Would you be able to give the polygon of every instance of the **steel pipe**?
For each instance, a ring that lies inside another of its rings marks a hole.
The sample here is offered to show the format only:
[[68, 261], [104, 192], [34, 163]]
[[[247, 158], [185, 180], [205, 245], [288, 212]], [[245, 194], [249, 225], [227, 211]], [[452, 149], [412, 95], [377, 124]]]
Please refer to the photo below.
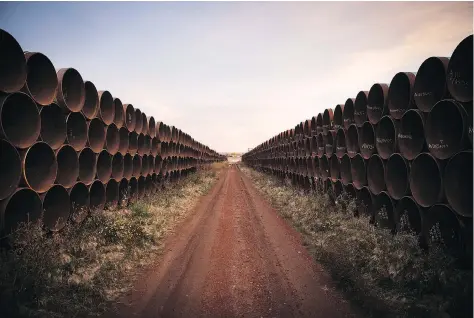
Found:
[[319, 166], [320, 176], [322, 179], [326, 179], [330, 177], [329, 165], [329, 161], [327, 156], [323, 155], [319, 160]]
[[323, 133], [326, 134], [330, 130], [333, 128], [333, 116], [334, 118], [333, 110], [329, 108], [330, 109], [325, 109], [323, 113], [322, 123]]
[[0, 137], [6, 139], [15, 147], [21, 149], [25, 149], [33, 145], [38, 138], [40, 134], [41, 125], [39, 111], [34, 101], [26, 94], [19, 92], [14, 92], [16, 93], [6, 94], [0, 93]]
[[57, 175], [58, 166], [54, 152], [45, 142], [37, 142], [28, 149], [21, 152], [22, 166], [22, 177], [20, 183], [20, 185], [29, 187], [39, 193], [47, 192], [52, 187]]
[[347, 185], [352, 182], [351, 162], [351, 161], [350, 157], [346, 154], [341, 158], [339, 167], [340, 173], [340, 178], [343, 184]]
[[117, 129], [121, 129], [124, 125], [125, 117], [124, 108], [122, 103], [120, 99], [116, 97], [113, 101], [114, 101], [114, 118], [113, 123], [116, 125]]
[[326, 155], [330, 156], [334, 153], [336, 138], [336, 132], [333, 130], [329, 130], [331, 131], [327, 131], [327, 133], [324, 137], [324, 139], [325, 151]]
[[409, 177], [410, 189], [415, 200], [421, 207], [428, 207], [443, 201], [443, 182], [442, 178], [443, 172], [443, 163], [434, 158], [433, 156], [427, 153], [422, 153], [413, 160]]
[[109, 209], [111, 210], [117, 207], [119, 200], [119, 183], [114, 179], [110, 179], [107, 183], [105, 187], [106, 197], [105, 209]]
[[320, 113], [319, 112], [316, 118], [316, 130], [317, 134], [323, 133], [323, 115]]
[[345, 130], [342, 128], [341, 128], [337, 130], [336, 137], [336, 143], [335, 141], [336, 149], [336, 155], [338, 158], [342, 158], [346, 153], [346, 137]]
[[366, 165], [365, 161], [361, 155], [359, 153], [352, 158], [351, 159], [351, 170], [352, 182], [355, 188], [358, 190], [367, 185]]
[[415, 104], [413, 98], [413, 91], [415, 79], [415, 74], [410, 72], [398, 72], [393, 78], [390, 84], [388, 94], [388, 108], [390, 116], [396, 119], [400, 119], [406, 111], [412, 108], [415, 108]]
[[397, 136], [397, 143], [401, 154], [408, 160], [412, 160], [419, 154], [427, 149], [425, 140], [424, 129], [424, 117], [422, 112], [418, 110], [413, 109], [406, 112], [401, 119]]
[[358, 138], [358, 142], [360, 151], [360, 153], [364, 159], [369, 159], [375, 152], [376, 154], [375, 143], [375, 133], [373, 125], [366, 121], [359, 130]]
[[133, 155], [134, 154], [137, 152], [138, 148], [138, 134], [135, 132], [133, 131], [129, 133], [129, 145], [128, 152]]
[[18, 152], [14, 146], [6, 140], [0, 139], [0, 200], [2, 200], [14, 193], [20, 181], [22, 174], [22, 165], [20, 156]]
[[344, 128], [343, 115], [344, 106], [343, 104], [339, 104], [335, 106], [333, 118], [334, 130], [338, 131], [340, 128]]
[[123, 178], [124, 174], [124, 158], [122, 154], [120, 153], [116, 153], [112, 158], [112, 169], [111, 178], [115, 179], [118, 182]]
[[29, 95], [36, 103], [42, 106], [50, 105], [54, 101], [58, 84], [58, 80], [54, 66], [47, 56], [41, 53], [35, 52], [25, 52], [25, 55], [27, 67], [27, 75], [25, 84], [22, 89], [22, 91]]
[[103, 122], [99, 118], [95, 118], [87, 123], [88, 127], [87, 142], [88, 147], [96, 153], [100, 153], [104, 148], [105, 141], [106, 137], [106, 128]]
[[468, 217], [472, 218], [473, 208], [473, 161], [472, 150], [464, 151], [458, 153], [451, 158], [447, 164], [444, 173], [444, 189], [447, 200], [456, 213], [464, 217]]
[[133, 173], [133, 157], [129, 154], [128, 153], [123, 156], [123, 162], [124, 168], [123, 173], [123, 177], [128, 180], [132, 177]]
[[324, 137], [323, 133], [319, 133], [317, 137], [317, 142], [318, 148], [317, 155], [320, 159], [324, 154], [325, 152], [325, 148]]
[[40, 196], [43, 204], [43, 224], [49, 231], [56, 232], [60, 230], [65, 227], [69, 218], [71, 210], [70, 200], [68, 192], [63, 186], [59, 185], [54, 185], [45, 193]]
[[0, 68], [1, 72], [0, 77], [0, 91], [7, 93], [12, 93], [20, 90], [25, 84], [27, 77], [27, 66], [25, 56], [21, 47], [14, 37], [4, 30], [0, 29], [0, 39], [2, 39], [2, 44], [0, 48]]
[[357, 95], [355, 100], [354, 103], [354, 123], [359, 127], [361, 127], [367, 120], [367, 112], [368, 96], [368, 92], [366, 91], [360, 91]]
[[80, 112], [84, 106], [85, 98], [85, 91], [84, 82], [81, 75], [76, 69], [72, 68], [62, 68], [57, 72], [58, 82], [58, 88], [56, 92], [56, 99], [57, 103], [66, 113], [73, 112]]
[[66, 123], [66, 119], [61, 108], [56, 104], [53, 103], [46, 107], [41, 107], [39, 111], [40, 115], [41, 125], [39, 139], [46, 143], [54, 150], [58, 149], [66, 140], [66, 131], [67, 127]]
[[57, 170], [56, 183], [62, 185], [65, 189], [72, 187], [76, 182], [78, 178], [79, 174], [79, 163], [78, 156], [74, 148], [69, 145], [62, 145], [56, 152]]
[[97, 179], [104, 183], [108, 181], [110, 179], [112, 172], [112, 157], [106, 150], [102, 150], [104, 151], [101, 151], [97, 158]]
[[107, 128], [106, 132], [106, 136], [104, 148], [112, 155], [114, 155], [118, 152], [120, 145], [120, 137], [119, 132], [115, 124], [111, 123]]
[[398, 151], [397, 138], [397, 133], [399, 124], [394, 119], [389, 116], [384, 116], [380, 121], [377, 126], [376, 133], [376, 141], [375, 143], [377, 151], [381, 158], [386, 160], [394, 153]]
[[92, 82], [88, 81], [84, 81], [85, 94], [85, 98], [84, 105], [81, 111], [85, 118], [89, 120], [90, 120], [94, 119], [97, 115], [99, 106], [99, 97], [98, 92], [95, 86]]
[[20, 223], [31, 222], [35, 222], [41, 218], [43, 208], [41, 199], [36, 192], [29, 188], [16, 188], [12, 194], [0, 202], [0, 226], [1, 224], [0, 233], [8, 235], [15, 231]]
[[369, 189], [375, 196], [379, 194], [386, 189], [385, 172], [385, 166], [384, 162], [381, 157], [375, 154], [369, 158], [367, 166], [367, 181]]
[[78, 176], [80, 181], [87, 185], [89, 185], [93, 182], [96, 175], [97, 163], [97, 158], [95, 153], [89, 148], [85, 148], [79, 153], [78, 158], [79, 168], [79, 172]]
[[99, 99], [99, 107], [97, 117], [101, 119], [104, 123], [105, 125], [109, 125], [113, 123], [115, 116], [115, 109], [114, 100], [110, 92], [108, 91], [98, 91]]
[[388, 114], [388, 95], [389, 87], [387, 84], [375, 83], [371, 88], [368, 95], [367, 102], [367, 118], [370, 123], [374, 125], [378, 123], [382, 117]]
[[430, 112], [433, 106], [442, 99], [450, 97], [447, 88], [447, 69], [449, 61], [449, 58], [445, 57], [430, 57], [423, 62], [418, 70], [414, 84], [414, 100], [419, 110], [423, 112]]
[[88, 135], [88, 129], [85, 117], [79, 112], [75, 113], [70, 113], [66, 118], [66, 127], [67, 131], [66, 138], [66, 142], [73, 147], [76, 151], [80, 151], [86, 146]]
[[141, 115], [142, 125], [142, 129], [141, 133], [145, 135], [148, 135], [148, 131], [149, 127], [148, 126], [148, 121], [147, 116], [143, 111]]
[[450, 59], [447, 70], [447, 86], [450, 93], [455, 99], [461, 102], [471, 102], [473, 99], [473, 35], [471, 34], [460, 42], [453, 52]]
[[343, 123], [345, 130], [349, 129], [350, 125], [354, 124], [354, 107], [355, 99], [353, 98], [348, 98], [345, 103], [344, 105], [343, 112]]
[[90, 200], [89, 189], [85, 184], [81, 182], [77, 182], [72, 188], [68, 190], [69, 194], [70, 204], [71, 218], [73, 222], [77, 223], [81, 223], [88, 215], [90, 211]]
[[152, 138], [154, 138], [156, 134], [156, 124], [155, 120], [153, 116], [149, 116], [147, 117], [148, 127], [148, 135]]
[[357, 208], [357, 216], [365, 215], [366, 216], [370, 216], [371, 220], [369, 221], [373, 222], [373, 214], [374, 208], [373, 210], [374, 199], [372, 194], [368, 188], [369, 187], [362, 187], [358, 189], [354, 186], [357, 190], [356, 202]]
[[124, 124], [125, 126], [129, 131], [130, 132], [134, 131], [136, 122], [135, 114], [135, 110], [132, 104], [125, 104], [123, 105], [124, 109], [124, 115], [125, 113]]
[[142, 119], [142, 113], [140, 109], [136, 108], [135, 109], [135, 125], [134, 129], [137, 134], [140, 134], [142, 131], [143, 122]]
[[122, 126], [119, 130], [119, 145], [118, 152], [124, 155], [128, 153], [129, 145], [129, 132], [127, 128], [123, 127]]
[[395, 204], [392, 199], [387, 192], [383, 191], [376, 196], [375, 195], [374, 206], [374, 216], [375, 224], [383, 228], [386, 228], [392, 231], [394, 234], [396, 230], [396, 225], [394, 217]]
[[398, 200], [405, 196], [410, 195], [410, 184], [409, 180], [410, 172], [410, 166], [408, 161], [399, 154], [395, 153], [390, 156], [386, 164], [385, 175], [385, 179], [387, 190], [390, 195], [393, 199]]
[[347, 129], [346, 134], [346, 144], [347, 154], [348, 154], [350, 158], [352, 158], [358, 154], [359, 150], [359, 141], [358, 143], [359, 136], [358, 138], [359, 132], [357, 127], [355, 124], [351, 124]]
[[133, 176], [135, 177], [139, 177], [142, 170], [142, 158], [140, 155], [136, 154], [135, 154], [133, 158]]
[[89, 187], [90, 199], [90, 208], [91, 212], [94, 212], [103, 210], [105, 206], [106, 202], [106, 192], [104, 184], [99, 180], [95, 180]]
[[425, 241], [428, 246], [431, 247], [435, 245], [442, 245], [451, 253], [461, 252], [462, 246], [462, 241], [460, 224], [454, 212], [448, 205], [442, 204], [435, 204], [426, 211], [422, 216], [422, 234]]
[[329, 158], [330, 171], [330, 175], [331, 181], [335, 182], [337, 180], [340, 178], [340, 161], [337, 156], [333, 155]]
[[396, 208], [394, 212], [394, 219], [397, 233], [402, 232], [414, 233], [418, 235], [421, 233], [421, 222], [422, 210], [411, 196], [405, 196], [398, 201]]
[[155, 162], [155, 158], [151, 155], [147, 155], [148, 165], [148, 173], [146, 174], [152, 174], [154, 172]]

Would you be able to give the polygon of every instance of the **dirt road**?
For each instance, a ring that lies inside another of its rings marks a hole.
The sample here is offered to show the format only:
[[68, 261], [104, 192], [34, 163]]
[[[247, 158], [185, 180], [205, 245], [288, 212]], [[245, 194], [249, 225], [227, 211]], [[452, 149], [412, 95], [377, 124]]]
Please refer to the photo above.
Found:
[[130, 306], [119, 311], [121, 317], [347, 317], [356, 316], [355, 311], [332, 287], [331, 279], [310, 257], [303, 246], [298, 233], [288, 226], [259, 194], [251, 183], [236, 166], [232, 165], [222, 175], [217, 183], [207, 196], [202, 199], [192, 216], [179, 228], [179, 232], [167, 240], [165, 253], [155, 268], [145, 273], [136, 290], [124, 299]]

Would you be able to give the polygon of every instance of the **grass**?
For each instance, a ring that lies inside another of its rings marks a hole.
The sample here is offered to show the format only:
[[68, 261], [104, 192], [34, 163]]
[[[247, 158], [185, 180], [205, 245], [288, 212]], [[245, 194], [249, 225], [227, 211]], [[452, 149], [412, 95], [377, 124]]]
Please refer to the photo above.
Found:
[[164, 238], [174, 230], [177, 224], [186, 217], [195, 205], [197, 199], [208, 191], [217, 179], [217, 174], [224, 164], [220, 163], [191, 175], [172, 184], [166, 183], [163, 190], [156, 194], [132, 204], [128, 208], [94, 212], [79, 225], [69, 224], [61, 232], [52, 234], [44, 231], [41, 223], [24, 223], [8, 240], [9, 248], [0, 250], [0, 312], [2, 317], [72, 317], [99, 316], [113, 307], [115, 303], [133, 284], [137, 270], [153, 262], [162, 250]]
[[259, 190], [285, 218], [302, 234], [305, 245], [315, 260], [322, 264], [331, 275], [339, 288], [369, 316], [376, 317], [472, 317], [472, 267], [468, 270], [458, 268], [455, 260], [440, 248], [434, 248], [427, 252], [420, 249], [417, 238], [410, 233], [391, 234], [389, 230], [371, 225], [368, 217], [362, 216], [357, 218], [353, 216], [355, 202], [343, 197], [338, 198], [334, 205], [327, 194], [321, 193], [306, 194], [289, 183], [246, 167], [242, 167], [242, 171], [249, 176]]

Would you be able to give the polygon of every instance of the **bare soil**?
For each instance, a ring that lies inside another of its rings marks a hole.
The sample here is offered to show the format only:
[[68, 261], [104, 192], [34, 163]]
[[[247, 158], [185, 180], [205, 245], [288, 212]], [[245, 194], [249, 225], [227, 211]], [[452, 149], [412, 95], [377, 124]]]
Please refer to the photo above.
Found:
[[207, 196], [203, 197], [192, 214], [165, 243], [165, 251], [155, 265], [144, 272], [132, 292], [125, 296], [119, 310], [111, 315], [118, 317], [360, 317], [359, 311], [355, 308], [335, 289], [330, 277], [310, 256], [303, 245], [300, 235], [283, 220], [262, 197], [236, 165], [231, 165], [222, 174]]

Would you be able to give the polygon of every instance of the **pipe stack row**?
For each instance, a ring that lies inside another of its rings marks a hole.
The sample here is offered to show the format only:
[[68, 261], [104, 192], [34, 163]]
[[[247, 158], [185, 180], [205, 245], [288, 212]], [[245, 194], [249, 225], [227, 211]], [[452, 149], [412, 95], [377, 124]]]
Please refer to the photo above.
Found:
[[225, 159], [213, 150], [195, 140], [191, 136], [177, 128], [158, 121], [131, 104], [124, 103], [106, 90], [98, 91], [92, 82], [84, 80], [75, 68], [64, 68], [56, 71], [51, 61], [44, 54], [37, 52], [24, 52], [14, 37], [0, 29], [0, 232], [4, 235], [10, 234], [20, 222], [41, 219], [48, 230], [57, 231], [63, 228], [69, 220], [80, 222], [92, 211], [124, 205], [157, 191], [164, 180], [173, 181], [194, 171], [203, 165]]
[[243, 155], [242, 160], [255, 168], [286, 178], [308, 190], [317, 188], [331, 193], [333, 198], [345, 193], [356, 198], [357, 206], [356, 214], [367, 213], [373, 222], [389, 228], [394, 232], [409, 229], [418, 234], [423, 244], [429, 245], [441, 241], [452, 249], [472, 250], [473, 177], [472, 139], [473, 67], [473, 36], [470, 35], [458, 44], [450, 57], [430, 57], [422, 63], [417, 73], [399, 72], [393, 78], [390, 84], [376, 83], [367, 91], [360, 91], [355, 98], [348, 98], [345, 103], [323, 112], [273, 137]]

